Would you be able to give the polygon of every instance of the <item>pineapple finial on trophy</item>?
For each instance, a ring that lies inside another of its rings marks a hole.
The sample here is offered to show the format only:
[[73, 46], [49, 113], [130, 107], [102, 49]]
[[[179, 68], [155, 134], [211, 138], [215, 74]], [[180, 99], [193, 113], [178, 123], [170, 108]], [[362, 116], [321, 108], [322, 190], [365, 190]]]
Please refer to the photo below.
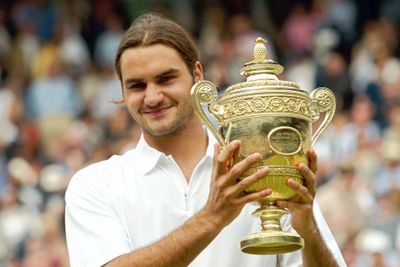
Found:
[[255, 46], [253, 50], [254, 60], [256, 62], [261, 62], [265, 61], [268, 57], [268, 53], [265, 44], [267, 41], [261, 37], [258, 37], [255, 41]]
[[244, 75], [248, 81], [252, 80], [263, 79], [269, 79], [278, 80], [277, 76], [283, 72], [283, 67], [269, 58], [268, 52], [266, 46], [267, 41], [263, 37], [259, 37], [255, 39], [255, 45], [253, 49], [253, 55], [254, 59], [244, 64], [244, 66], [241, 71], [241, 75]]

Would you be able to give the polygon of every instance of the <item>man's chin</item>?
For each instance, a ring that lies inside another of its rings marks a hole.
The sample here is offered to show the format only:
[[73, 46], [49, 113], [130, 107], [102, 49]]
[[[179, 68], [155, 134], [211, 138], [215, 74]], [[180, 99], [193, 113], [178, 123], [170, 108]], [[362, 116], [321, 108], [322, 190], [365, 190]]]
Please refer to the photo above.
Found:
[[180, 126], [176, 125], [171, 125], [173, 126], [155, 127], [144, 127], [143, 131], [144, 130], [148, 135], [155, 137], [164, 137], [171, 136], [175, 135], [184, 129], [184, 128], [181, 124]]

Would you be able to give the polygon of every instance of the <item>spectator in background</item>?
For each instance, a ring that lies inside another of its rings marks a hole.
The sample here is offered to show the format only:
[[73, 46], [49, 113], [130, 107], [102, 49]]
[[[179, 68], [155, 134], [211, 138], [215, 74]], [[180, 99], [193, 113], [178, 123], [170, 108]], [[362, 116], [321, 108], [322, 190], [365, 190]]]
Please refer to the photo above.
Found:
[[374, 60], [374, 70], [373, 75], [374, 79], [367, 87], [367, 92], [377, 111], [377, 119], [383, 129], [387, 125], [387, 110], [389, 103], [392, 99], [400, 98], [400, 60], [395, 57], [393, 47], [389, 47], [389, 44], [385, 43], [383, 39], [380, 38], [375, 40], [371, 45], [372, 49], [372, 53]]
[[318, 180], [319, 185], [320, 185], [327, 181], [335, 174], [337, 170], [337, 166], [341, 163], [340, 159], [336, 158], [337, 141], [337, 137], [349, 123], [349, 116], [347, 112], [337, 112], [328, 126], [322, 135], [318, 139], [314, 145], [314, 149], [318, 151], [319, 159], [319, 166], [317, 174]]
[[206, 9], [205, 13], [202, 17], [201, 22], [201, 26], [198, 39], [199, 49], [202, 56], [203, 61], [208, 64], [216, 57], [222, 52], [218, 49], [221, 43], [227, 36], [232, 34], [226, 32], [225, 23], [227, 19], [224, 10], [218, 5], [213, 5]]
[[59, 46], [59, 52], [61, 60], [65, 64], [66, 70], [74, 79], [78, 78], [86, 71], [90, 64], [90, 54], [88, 48], [79, 31], [78, 27], [69, 21], [65, 19], [60, 21], [58, 33], [56, 39], [56, 41]]
[[376, 149], [380, 138], [380, 128], [374, 120], [375, 109], [368, 97], [360, 95], [355, 97], [350, 112], [350, 122], [337, 134], [335, 147], [336, 149], [335, 158], [341, 162], [345, 162], [359, 149], [360, 145], [367, 145], [371, 149]]
[[323, 18], [320, 23], [320, 27], [330, 27], [335, 28], [346, 41], [347, 42], [352, 41], [355, 34], [354, 29], [356, 17], [356, 7], [352, 0], [322, 0], [324, 1], [317, 1], [325, 5], [324, 9], [326, 13], [325, 13]]
[[336, 97], [337, 111], [345, 110], [349, 110], [352, 102], [353, 93], [350, 87], [350, 79], [348, 73], [347, 64], [342, 54], [332, 51], [328, 53], [324, 65], [317, 69], [316, 78], [316, 87], [327, 87], [331, 89], [334, 93]]
[[22, 245], [28, 235], [40, 232], [40, 215], [37, 211], [33, 211], [22, 205], [20, 203], [18, 199], [18, 188], [12, 184], [2, 190], [0, 197], [0, 243], [6, 253], [0, 254], [0, 263], [5, 262], [11, 257], [20, 257], [19, 260], [23, 260], [23, 255], [18, 255], [18, 247]]
[[400, 60], [394, 55], [397, 45], [397, 35], [396, 30], [393, 30], [393, 24], [385, 20], [381, 20], [376, 22], [370, 22], [365, 28], [363, 37], [355, 47], [351, 65], [351, 72], [353, 89], [356, 94], [361, 93], [368, 95], [372, 102], [376, 110], [375, 119], [378, 121], [380, 128], [386, 127], [388, 122], [387, 113], [387, 109], [389, 104], [392, 99], [400, 97]]
[[230, 86], [235, 84], [231, 82], [238, 80], [237, 73], [239, 63], [237, 60], [237, 56], [235, 48], [233, 39], [231, 36], [225, 35], [219, 42], [215, 49], [216, 55], [212, 58], [208, 64], [208, 70], [206, 70], [206, 74], [216, 85], [219, 90], [220, 95]]
[[[6, 62], [8, 54], [10, 53], [11, 49], [11, 37], [6, 25], [6, 15], [4, 10], [0, 9], [0, 72], [3, 73], [5, 68], [4, 68], [3, 64], [6, 64], [10, 62]], [[2, 81], [0, 82], [5, 82], [3, 81]]]
[[112, 13], [106, 18], [105, 29], [97, 38], [95, 46], [94, 58], [96, 62], [100, 67], [105, 68], [113, 68], [114, 58], [115, 54], [118, 48], [118, 45], [122, 37], [123, 33], [123, 23], [120, 15], [116, 13]]
[[[211, 32], [212, 38], [218, 38], [213, 47], [206, 51], [206, 56], [210, 56], [209, 61], [205, 61], [208, 67], [205, 71], [210, 80], [214, 81], [222, 94], [227, 87], [237, 83], [244, 81], [244, 77], [239, 74], [244, 62], [251, 60], [253, 52], [254, 41], [259, 35], [267, 40], [267, 44], [268, 58], [275, 59], [275, 51], [273, 45], [268, 36], [264, 33], [254, 30], [251, 19], [247, 14], [239, 13], [226, 19], [226, 26], [223, 22], [223, 17], [212, 18], [213, 20], [205, 22], [204, 32], [201, 32], [202, 43], [208, 43], [208, 36], [205, 35]], [[211, 13], [206, 15], [214, 14], [218, 15], [221, 10], [217, 7], [214, 7]], [[203, 49], [208, 49], [204, 44]], [[224, 25], [226, 28], [224, 31]]]
[[92, 94], [88, 108], [89, 108], [92, 115], [98, 120], [103, 122], [114, 115], [122, 106], [114, 103], [122, 98], [122, 90], [114, 90], [120, 87], [120, 83], [112, 67], [108, 65], [103, 65], [105, 66], [101, 66], [96, 79], [92, 81], [97, 84], [97, 85], [92, 92]]
[[[237, 60], [240, 60], [242, 62], [252, 59], [253, 55], [254, 41], [257, 37], [262, 37], [267, 40], [269, 39], [265, 34], [254, 29], [251, 19], [247, 14], [241, 13], [243, 14], [237, 14], [230, 18], [228, 22], [228, 25], [231, 30], [236, 53], [237, 53]], [[267, 42], [266, 44], [269, 58], [275, 59], [274, 49], [270, 46], [273, 44]]]
[[41, 229], [42, 233], [41, 235], [31, 235], [25, 240], [23, 250], [24, 256], [21, 260], [21, 265], [31, 267], [37, 266], [46, 267], [70, 267], [62, 231], [59, 226], [61, 216], [55, 216], [49, 212], [45, 212], [41, 218], [43, 228]]
[[26, 14], [20, 6], [16, 5], [13, 13], [13, 17], [16, 29], [16, 33], [12, 43], [11, 51], [11, 55], [9, 59], [10, 67], [10, 75], [18, 77], [24, 80], [30, 78], [30, 72], [32, 68], [32, 64], [35, 56], [39, 50], [40, 46], [40, 42], [38, 36], [36, 35], [37, 25], [37, 21], [30, 15]]
[[58, 47], [50, 44], [42, 47], [35, 59], [33, 71], [33, 79], [27, 90], [27, 96], [26, 101], [28, 116], [34, 119], [37, 123], [44, 152], [49, 158], [54, 157], [58, 146], [57, 143], [70, 125], [73, 119], [77, 117], [81, 110], [81, 103], [75, 82], [67, 74], [64, 69], [59, 53]]
[[353, 46], [351, 59], [350, 66], [350, 72], [352, 84], [352, 89], [355, 94], [365, 94], [367, 89], [368, 84], [374, 81], [374, 61], [371, 44], [375, 42], [375, 40], [380, 38], [379, 29], [379, 22], [373, 21], [369, 21], [364, 27], [362, 37]]
[[281, 39], [285, 46], [287, 53], [286, 57], [286, 61], [289, 62], [294, 58], [298, 58], [311, 52], [313, 43], [312, 44], [313, 38], [312, 37], [316, 29], [320, 19], [320, 15], [318, 14], [317, 10], [313, 9], [314, 6], [308, 8], [304, 5], [300, 3], [296, 3], [291, 7], [289, 15], [282, 28], [282, 34]]
[[[358, 182], [356, 176], [355, 170], [351, 162], [341, 164], [335, 176], [331, 178], [329, 182], [323, 185], [318, 189], [317, 200], [321, 208], [322, 212], [326, 218], [340, 248], [342, 249], [362, 228], [364, 226], [366, 217], [363, 210], [359, 205], [357, 197], [357, 190]], [[353, 215], [351, 217], [347, 216], [349, 212]]]
[[373, 181], [373, 191], [376, 196], [381, 196], [387, 194], [390, 190], [395, 189], [400, 190], [400, 144], [398, 140], [387, 137], [382, 140], [381, 152], [382, 160], [381, 165], [377, 172]]
[[390, 101], [390, 102], [387, 109], [388, 111], [388, 126], [383, 130], [382, 137], [384, 143], [395, 144], [399, 144], [400, 142], [400, 98], [395, 98]]
[[5, 148], [12, 146], [10, 145], [18, 139], [19, 130], [16, 124], [16, 120], [19, 115], [18, 114], [22, 108], [15, 95], [13, 91], [5, 85], [0, 85], [0, 130], [0, 192], [7, 183], [6, 178], [7, 175], [6, 170], [6, 159]]
[[304, 54], [300, 54], [295, 56], [292, 56], [291, 59], [285, 67], [285, 72], [286, 78], [284, 79], [291, 81], [295, 81], [299, 85], [301, 89], [306, 91], [310, 93], [311, 91], [315, 89], [315, 82], [317, 70], [317, 67], [312, 57], [312, 54], [308, 52], [304, 52]]

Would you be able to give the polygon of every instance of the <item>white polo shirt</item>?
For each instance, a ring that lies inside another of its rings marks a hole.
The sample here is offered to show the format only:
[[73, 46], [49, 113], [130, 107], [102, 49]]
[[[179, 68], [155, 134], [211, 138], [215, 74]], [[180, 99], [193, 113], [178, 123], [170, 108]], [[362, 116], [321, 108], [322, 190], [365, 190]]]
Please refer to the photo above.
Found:
[[[120, 156], [114, 156], [107, 160], [93, 164], [77, 172], [72, 179], [66, 193], [66, 235], [71, 267], [98, 267], [123, 254], [130, 252], [157, 241], [181, 225], [203, 207], [208, 198], [212, 164], [213, 146], [216, 141], [209, 133], [209, 143], [206, 154], [196, 167], [188, 185], [183, 174], [173, 158], [162, 153], [147, 145], [142, 136], [136, 148]], [[227, 267], [286, 266], [290, 267], [302, 266], [300, 252], [269, 256], [245, 254], [240, 249], [240, 242], [246, 235], [260, 231], [260, 220], [250, 214], [258, 207], [248, 204], [234, 221], [223, 229], [217, 237], [194, 260], [189, 266], [196, 267], [206, 267], [210, 266]], [[325, 239], [335, 256], [345, 265], [340, 252], [317, 206], [314, 204], [316, 218]], [[290, 231], [288, 216], [283, 219], [283, 227]]]

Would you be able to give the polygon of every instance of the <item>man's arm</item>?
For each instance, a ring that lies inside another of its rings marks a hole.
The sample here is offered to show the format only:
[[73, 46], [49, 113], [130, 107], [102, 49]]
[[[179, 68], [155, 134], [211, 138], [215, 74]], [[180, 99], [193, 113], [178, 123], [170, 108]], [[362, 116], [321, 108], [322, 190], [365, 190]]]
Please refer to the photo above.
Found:
[[304, 179], [303, 185], [298, 184], [293, 180], [288, 178], [287, 185], [297, 192], [297, 196], [289, 201], [278, 201], [278, 206], [289, 210], [291, 217], [291, 224], [296, 231], [304, 238], [304, 247], [302, 251], [303, 267], [319, 267], [323, 262], [323, 266], [330, 267], [340, 267], [334, 256], [331, 252], [321, 234], [314, 216], [313, 207], [316, 191], [316, 187], [315, 174], [317, 170], [317, 157], [314, 150], [308, 151], [309, 166], [302, 164], [297, 165], [296, 167], [300, 172]]
[[223, 228], [234, 220], [240, 213], [245, 204], [249, 203], [266, 196], [271, 193], [271, 189], [266, 189], [249, 194], [244, 193], [244, 189], [265, 176], [268, 172], [268, 168], [262, 169], [238, 182], [238, 178], [254, 164], [261, 159], [261, 154], [255, 154], [251, 155], [241, 162], [236, 163], [238, 154], [240, 147], [240, 142], [233, 140], [224, 150], [220, 151], [220, 147], [216, 144], [214, 151], [213, 169], [210, 190], [210, 194], [207, 202], [203, 209], [202, 209], [180, 227], [162, 239], [144, 248], [119, 256], [103, 266], [109, 267], [118, 266], [118, 267], [131, 266], [187, 266], [200, 252], [204, 250]]
[[310, 231], [310, 234], [306, 236], [303, 236], [305, 243], [305, 245], [302, 251], [303, 265], [305, 267], [321, 266], [321, 262], [325, 264], [322, 266], [331, 267], [339, 267], [337, 262], [330, 250], [326, 244], [321, 234], [317, 227], [312, 231]]
[[187, 266], [215, 237], [220, 231], [219, 226], [213, 224], [212, 221], [208, 220], [204, 212], [199, 212], [180, 227], [161, 240], [148, 246], [124, 255], [119, 256], [104, 266], [110, 267], [115, 266], [136, 266]]

